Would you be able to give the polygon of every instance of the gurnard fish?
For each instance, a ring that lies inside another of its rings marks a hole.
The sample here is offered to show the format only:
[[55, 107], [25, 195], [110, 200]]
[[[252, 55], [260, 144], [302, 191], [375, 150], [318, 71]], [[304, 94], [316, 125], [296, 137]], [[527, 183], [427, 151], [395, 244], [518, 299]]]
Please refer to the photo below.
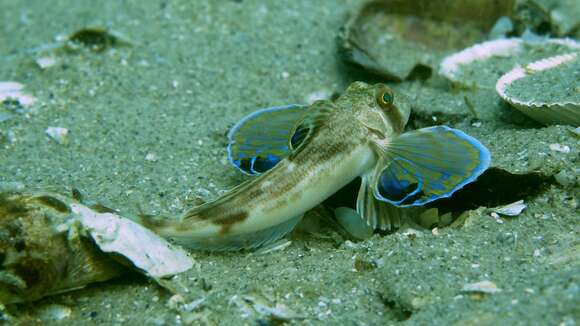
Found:
[[436, 126], [402, 133], [410, 115], [410, 103], [403, 94], [397, 94], [384, 84], [369, 85], [362, 82], [353, 82], [344, 93], [334, 101], [326, 100], [317, 101], [309, 106], [292, 105], [265, 109], [255, 112], [238, 122], [229, 132], [228, 158], [233, 165], [246, 174], [255, 176], [215, 200], [193, 208], [177, 219], [156, 219], [142, 221], [149, 227], [161, 235], [191, 249], [215, 251], [226, 250], [251, 249], [271, 243], [289, 233], [307, 212], [359, 176], [362, 180], [356, 203], [357, 216], [373, 228], [388, 229], [396, 227], [400, 221], [400, 211], [408, 207], [421, 206], [441, 198], [449, 197], [456, 191], [477, 178], [490, 164], [490, 152], [477, 140], [461, 131], [444, 126]]

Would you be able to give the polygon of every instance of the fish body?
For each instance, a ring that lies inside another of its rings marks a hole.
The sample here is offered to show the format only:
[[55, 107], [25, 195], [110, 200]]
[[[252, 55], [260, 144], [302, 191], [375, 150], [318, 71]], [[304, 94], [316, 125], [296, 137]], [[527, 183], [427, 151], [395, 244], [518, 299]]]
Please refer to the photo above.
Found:
[[258, 175], [213, 201], [191, 209], [180, 218], [160, 221], [145, 221], [147, 225], [160, 234], [192, 249], [213, 250], [232, 250], [254, 248], [276, 240], [293, 229], [305, 212], [317, 205], [357, 177], [364, 177], [359, 195], [361, 218], [376, 227], [389, 223], [389, 216], [381, 216], [380, 204], [375, 199], [381, 196], [388, 201], [390, 195], [397, 197], [401, 191], [411, 193], [414, 189], [404, 189], [423, 182], [410, 183], [402, 175], [400, 182], [385, 183], [390, 187], [381, 194], [381, 175], [386, 166], [387, 172], [405, 174], [406, 168], [403, 163], [403, 169], [388, 168], [388, 162], [395, 162], [398, 157], [389, 152], [389, 146], [400, 136], [409, 117], [410, 107], [404, 96], [394, 94], [392, 90], [383, 84], [371, 85], [356, 81], [336, 101], [318, 101], [307, 107], [285, 107], [264, 110], [241, 121], [230, 134], [229, 158], [232, 163], [245, 173]]

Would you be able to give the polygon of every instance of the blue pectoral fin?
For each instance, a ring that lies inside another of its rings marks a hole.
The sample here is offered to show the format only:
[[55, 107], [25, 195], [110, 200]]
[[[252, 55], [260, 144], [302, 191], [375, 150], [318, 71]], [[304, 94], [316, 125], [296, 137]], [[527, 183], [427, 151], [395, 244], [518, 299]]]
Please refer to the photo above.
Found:
[[229, 143], [227, 149], [229, 162], [245, 174], [256, 175], [264, 172], [272, 168], [281, 160], [289, 154], [290, 150], [288, 145], [291, 132], [305, 110], [303, 106], [295, 105], [289, 105], [287, 106], [273, 107], [257, 111], [247, 116], [234, 125], [228, 134]]
[[489, 151], [479, 141], [459, 130], [450, 128], [446, 126], [436, 126], [405, 133], [391, 143], [388, 149], [388, 156], [387, 165], [379, 170], [374, 179], [374, 196], [379, 200], [401, 207], [417, 206], [426, 204], [438, 199], [448, 197], [467, 184], [473, 181], [487, 169], [491, 160]]

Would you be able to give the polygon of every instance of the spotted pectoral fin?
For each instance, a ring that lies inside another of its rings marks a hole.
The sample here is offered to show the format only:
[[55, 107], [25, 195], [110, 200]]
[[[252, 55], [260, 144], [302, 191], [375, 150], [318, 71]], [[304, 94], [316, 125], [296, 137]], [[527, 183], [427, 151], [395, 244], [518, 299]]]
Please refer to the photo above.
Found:
[[228, 134], [229, 143], [227, 149], [229, 162], [245, 174], [256, 175], [264, 172], [272, 168], [281, 160], [289, 154], [289, 142], [293, 128], [305, 110], [305, 106], [295, 105], [288, 105], [263, 109], [255, 112], [247, 116], [234, 125]]
[[377, 199], [396, 206], [405, 207], [423, 205], [438, 199], [448, 197], [467, 184], [473, 181], [487, 169], [490, 163], [490, 153], [479, 141], [461, 131], [444, 126], [435, 126], [406, 133], [391, 142], [387, 151], [386, 165], [378, 167], [372, 181], [374, 194]]

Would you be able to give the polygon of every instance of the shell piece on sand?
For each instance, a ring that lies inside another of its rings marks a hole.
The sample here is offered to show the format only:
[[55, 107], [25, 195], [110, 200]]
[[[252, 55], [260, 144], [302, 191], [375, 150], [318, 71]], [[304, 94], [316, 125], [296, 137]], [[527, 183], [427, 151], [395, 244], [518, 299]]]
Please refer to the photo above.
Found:
[[491, 294], [499, 292], [501, 292], [501, 289], [497, 287], [497, 285], [493, 282], [485, 280], [485, 281], [476, 282], [476, 283], [465, 284], [462, 289], [463, 292], [474, 293], [487, 293]]
[[120, 275], [123, 270], [122, 266], [110, 257], [99, 250], [92, 240], [83, 236], [76, 224], [62, 226], [71, 216], [67, 197], [51, 193], [40, 193], [0, 192], [0, 264], [0, 304], [9, 304], [36, 300], [43, 297], [82, 288], [91, 283], [105, 281]]
[[1, 191], [0, 196], [0, 305], [37, 300], [41, 298], [82, 288], [89, 284], [108, 280], [120, 275], [126, 268], [115, 259], [120, 255], [147, 275], [154, 278], [160, 285], [165, 286], [162, 278], [178, 274], [191, 268], [194, 262], [183, 249], [177, 248], [144, 227], [128, 219], [112, 213], [101, 213], [80, 203], [68, 196], [52, 192]]
[[78, 216], [81, 224], [89, 233], [100, 249], [105, 252], [121, 254], [149, 276], [156, 278], [168, 277], [189, 270], [193, 265], [193, 260], [183, 249], [173, 246], [156, 234], [137, 223], [112, 213], [98, 213], [83, 205], [71, 204], [71, 211]]
[[515, 108], [534, 119], [544, 124], [567, 124], [575, 126], [580, 126], [580, 80], [578, 75], [580, 68], [579, 52], [575, 52], [542, 59], [526, 65], [516, 67], [501, 77], [496, 84], [496, 91], [501, 98]]
[[7, 100], [13, 100], [18, 101], [21, 105], [25, 107], [30, 106], [36, 102], [37, 98], [28, 93], [24, 92], [24, 85], [16, 82], [8, 81], [0, 82], [0, 103]]
[[520, 215], [527, 206], [526, 205], [523, 200], [518, 200], [518, 201], [499, 207], [495, 208], [494, 211], [499, 214], [507, 216], [516, 216]]
[[444, 58], [439, 67], [439, 73], [455, 84], [467, 87], [474, 87], [488, 89], [493, 89], [499, 77], [519, 65], [523, 65], [541, 59], [557, 55], [580, 51], [580, 43], [570, 39], [545, 39], [538, 41], [529, 41], [519, 38], [510, 38], [508, 39], [498, 39], [477, 44]]

